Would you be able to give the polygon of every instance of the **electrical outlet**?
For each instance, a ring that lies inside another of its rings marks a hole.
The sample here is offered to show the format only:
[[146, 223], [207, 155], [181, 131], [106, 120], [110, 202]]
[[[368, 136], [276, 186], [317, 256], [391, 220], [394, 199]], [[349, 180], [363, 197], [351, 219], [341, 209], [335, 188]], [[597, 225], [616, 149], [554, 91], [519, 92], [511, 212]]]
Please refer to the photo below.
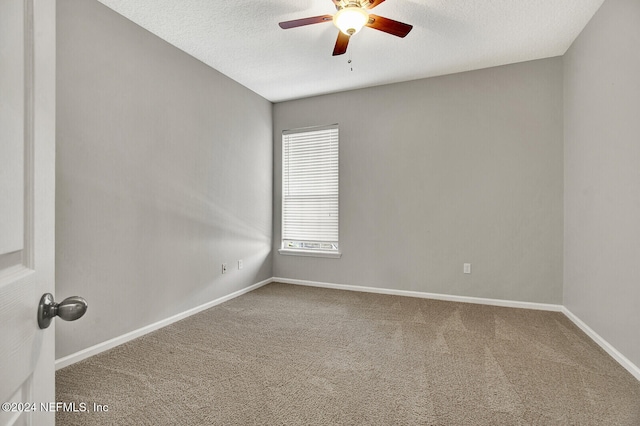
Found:
[[225, 274], [227, 271], [227, 265], [226, 263], [222, 263], [222, 274]]
[[243, 268], [243, 260], [238, 260], [238, 270], [244, 269]]
[[464, 263], [463, 266], [463, 272], [466, 274], [471, 274], [471, 264], [469, 263]]

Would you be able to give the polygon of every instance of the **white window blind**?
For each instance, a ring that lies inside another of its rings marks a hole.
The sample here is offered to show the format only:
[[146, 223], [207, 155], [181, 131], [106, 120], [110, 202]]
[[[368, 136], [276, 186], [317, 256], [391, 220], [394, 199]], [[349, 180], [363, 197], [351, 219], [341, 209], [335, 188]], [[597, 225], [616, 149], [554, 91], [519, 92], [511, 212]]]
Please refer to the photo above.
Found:
[[283, 182], [282, 249], [333, 251], [337, 251], [339, 238], [339, 134], [337, 125], [283, 132]]

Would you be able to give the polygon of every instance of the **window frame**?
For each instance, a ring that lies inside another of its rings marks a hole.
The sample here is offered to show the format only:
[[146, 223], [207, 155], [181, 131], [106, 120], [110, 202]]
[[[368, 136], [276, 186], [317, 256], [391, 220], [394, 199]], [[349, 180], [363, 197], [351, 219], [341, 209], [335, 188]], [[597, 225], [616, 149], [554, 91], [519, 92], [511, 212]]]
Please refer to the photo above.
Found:
[[[278, 252], [283, 255], [335, 258], [340, 258], [342, 253], [339, 241], [340, 216], [339, 211], [339, 178], [340, 174], [339, 165], [339, 124], [330, 124], [332, 125], [317, 126], [302, 128], [291, 129], [282, 131], [281, 146], [282, 151], [281, 186], [282, 195], [281, 198], [281, 223], [280, 248]], [[337, 200], [337, 212], [338, 217], [336, 230], [338, 238], [336, 242], [316, 241], [305, 239], [299, 239], [285, 238], [285, 167], [287, 167], [287, 161], [285, 157], [287, 153], [285, 146], [285, 138], [289, 135], [296, 135], [305, 133], [322, 131], [325, 130], [336, 130], [336, 141], [337, 157], [335, 160], [337, 168], [337, 185], [338, 189]], [[320, 248], [286, 247], [285, 244], [289, 242], [296, 244], [335, 244], [336, 248], [328, 250]]]

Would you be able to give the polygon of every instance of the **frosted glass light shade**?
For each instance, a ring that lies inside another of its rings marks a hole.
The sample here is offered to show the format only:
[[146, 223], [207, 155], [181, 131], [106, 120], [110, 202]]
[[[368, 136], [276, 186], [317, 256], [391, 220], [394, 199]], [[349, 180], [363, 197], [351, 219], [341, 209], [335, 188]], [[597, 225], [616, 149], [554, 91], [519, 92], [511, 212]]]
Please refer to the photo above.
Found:
[[337, 12], [334, 17], [334, 25], [340, 29], [345, 34], [350, 36], [356, 33], [368, 22], [369, 18], [368, 14], [365, 9], [358, 7], [345, 7]]

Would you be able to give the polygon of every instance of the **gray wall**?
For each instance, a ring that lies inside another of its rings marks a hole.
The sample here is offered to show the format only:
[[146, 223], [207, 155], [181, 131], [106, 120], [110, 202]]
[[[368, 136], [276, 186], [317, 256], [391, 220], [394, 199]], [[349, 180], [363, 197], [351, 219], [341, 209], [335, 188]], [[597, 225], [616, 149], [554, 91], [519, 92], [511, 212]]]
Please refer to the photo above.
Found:
[[[562, 303], [563, 191], [562, 59], [552, 58], [543, 60], [274, 104], [274, 250], [280, 247], [281, 209], [281, 132], [286, 129], [335, 123], [340, 124], [340, 243], [343, 254], [341, 259], [310, 258], [281, 255], [274, 251], [274, 276], [334, 283], [546, 303]], [[472, 263], [472, 275], [463, 274], [463, 262]]]
[[[57, 358], [61, 357], [179, 313], [272, 276], [272, 104], [252, 92], [154, 36], [94, 0], [58, 0], [57, 115], [56, 291], [58, 299], [75, 294], [86, 297], [90, 306], [85, 318], [73, 323], [59, 323], [56, 332]], [[229, 262], [230, 273], [221, 276], [221, 262]], [[237, 270], [236, 259], [244, 259], [244, 270]]]
[[636, 0], [607, 0], [578, 38], [564, 57], [565, 149], [565, 226], [564, 305], [636, 365], [640, 366], [640, 244], [640, 53], [640, 3]]

